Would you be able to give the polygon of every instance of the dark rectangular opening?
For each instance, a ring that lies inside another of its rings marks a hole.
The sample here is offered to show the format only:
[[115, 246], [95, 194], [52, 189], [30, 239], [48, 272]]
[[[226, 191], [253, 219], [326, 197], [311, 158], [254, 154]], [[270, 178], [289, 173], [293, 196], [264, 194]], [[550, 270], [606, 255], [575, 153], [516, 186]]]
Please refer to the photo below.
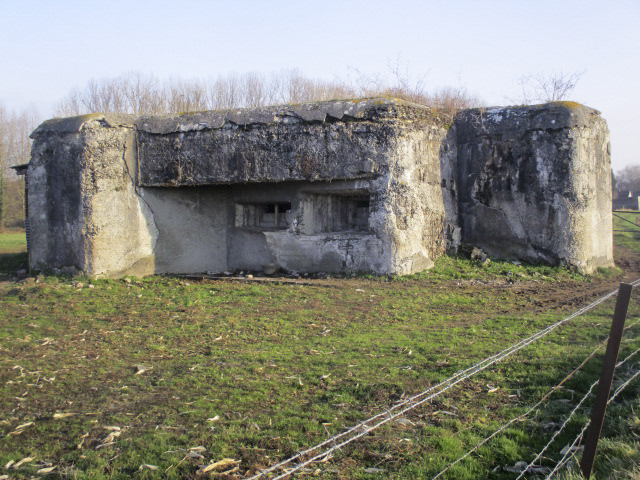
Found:
[[291, 209], [291, 202], [275, 202], [273, 203], [243, 204], [237, 204], [236, 215], [236, 226], [263, 229], [286, 229], [289, 225], [287, 214]]
[[309, 195], [305, 207], [304, 215], [307, 233], [354, 232], [365, 232], [369, 230], [369, 220], [370, 200], [368, 194], [321, 194], [317, 195]]

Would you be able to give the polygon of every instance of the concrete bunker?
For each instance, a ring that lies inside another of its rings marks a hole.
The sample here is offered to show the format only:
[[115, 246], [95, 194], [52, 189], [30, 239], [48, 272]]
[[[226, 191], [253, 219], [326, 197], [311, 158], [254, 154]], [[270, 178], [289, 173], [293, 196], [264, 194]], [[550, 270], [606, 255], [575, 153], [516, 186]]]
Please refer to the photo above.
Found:
[[27, 168], [31, 267], [36, 270], [72, 268], [94, 276], [239, 270], [260, 270], [269, 263], [296, 272], [367, 272], [379, 274], [409, 274], [431, 267], [435, 258], [468, 242], [499, 258], [572, 265], [584, 272], [612, 264], [610, 164], [607, 127], [597, 111], [577, 104], [558, 103], [541, 106], [462, 111], [453, 122], [432, 109], [393, 99], [372, 99], [210, 112], [156, 118], [96, 114], [44, 122], [33, 134], [32, 160]]

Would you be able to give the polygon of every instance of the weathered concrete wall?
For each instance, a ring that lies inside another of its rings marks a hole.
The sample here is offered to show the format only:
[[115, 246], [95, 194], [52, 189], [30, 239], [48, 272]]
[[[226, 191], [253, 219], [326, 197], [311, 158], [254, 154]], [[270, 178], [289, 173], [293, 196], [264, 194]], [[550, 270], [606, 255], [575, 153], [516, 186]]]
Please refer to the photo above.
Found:
[[139, 188], [142, 199], [149, 205], [158, 234], [154, 252], [153, 273], [183, 273], [212, 271], [219, 272], [227, 270], [227, 230], [231, 219], [228, 195], [228, 187], [193, 187], [176, 189], [158, 188]]
[[[406, 274], [429, 268], [443, 251], [442, 232], [444, 212], [440, 189], [439, 148], [447, 129], [444, 120], [427, 108], [390, 100], [375, 100], [333, 102], [222, 112], [207, 112], [170, 118], [143, 118], [136, 121], [138, 137], [139, 184], [145, 187], [171, 187], [191, 185], [234, 185], [229, 191], [227, 213], [239, 204], [291, 201], [291, 224], [283, 229], [228, 228], [228, 254], [225, 270], [256, 269], [273, 262], [286, 270], [340, 272], [364, 271], [385, 274]], [[369, 203], [369, 224], [366, 232], [337, 230], [313, 231], [310, 227], [312, 194], [343, 195], [350, 189], [366, 196]], [[159, 247], [157, 266], [162, 271], [182, 271], [190, 265], [179, 262], [180, 253], [167, 262]], [[160, 246], [171, 245], [174, 250], [193, 252], [194, 258], [200, 258], [202, 247], [190, 246], [161, 234]], [[175, 212], [165, 215], [159, 204], [160, 189], [151, 201], [156, 216], [176, 217]], [[221, 270], [220, 266], [203, 262], [207, 270]], [[191, 227], [178, 220], [180, 231], [188, 231]]]
[[30, 255], [31, 267], [36, 270], [47, 269], [53, 267], [73, 267], [79, 270], [84, 270], [86, 265], [85, 248], [86, 240], [83, 234], [83, 197], [81, 189], [82, 179], [81, 170], [78, 164], [83, 155], [83, 138], [76, 133], [59, 132], [48, 136], [41, 141], [35, 140], [32, 149], [32, 155], [28, 170], [29, 182], [32, 186], [28, 193], [30, 232]]
[[613, 265], [609, 138], [606, 123], [595, 110], [569, 102], [558, 102], [539, 106], [468, 110], [461, 113], [456, 120], [458, 147], [459, 218], [462, 230], [462, 241], [482, 248], [494, 257], [516, 259], [535, 263], [566, 264], [591, 273], [596, 267]]
[[575, 266], [584, 271], [612, 264], [608, 134], [605, 123], [594, 110], [572, 104], [465, 111], [451, 124], [428, 108], [388, 98], [181, 115], [169, 118], [137, 118], [125, 116], [93, 115], [45, 122], [34, 133], [33, 157], [28, 170], [32, 268], [37, 269], [72, 267], [95, 276], [261, 269], [263, 265], [275, 264], [288, 271], [369, 272], [380, 274], [409, 274], [428, 268], [447, 249], [455, 250], [461, 241], [477, 245], [496, 257]]
[[439, 156], [440, 160], [441, 188], [445, 216], [443, 233], [446, 250], [452, 253], [456, 253], [461, 243], [461, 231], [459, 221], [459, 216], [458, 205], [459, 201], [458, 188], [458, 156], [457, 131], [454, 123], [449, 129], [440, 147], [440, 152]]
[[299, 180], [325, 180], [369, 178], [383, 173], [391, 142], [396, 134], [394, 124], [413, 120], [418, 115], [425, 122], [435, 117], [428, 109], [412, 109], [401, 103], [390, 101], [364, 100], [360, 101], [322, 102], [311, 104], [199, 113], [166, 118], [148, 117], [137, 121], [139, 152], [140, 184], [144, 186], [167, 186], [271, 182]]
[[[150, 207], [159, 233], [155, 253], [155, 273], [216, 272], [243, 270], [261, 270], [264, 265], [275, 264], [286, 271], [311, 272], [337, 272], [356, 271], [379, 272], [388, 270], [390, 253], [385, 250], [383, 242], [371, 231], [329, 232], [311, 234], [305, 233], [305, 203], [314, 194], [344, 193], [345, 188], [356, 188], [366, 192], [368, 182], [284, 182], [280, 183], [184, 188], [141, 188], [141, 194]], [[238, 205], [260, 205], [290, 201], [292, 210], [288, 214], [289, 226], [280, 229], [235, 225], [235, 210]]]
[[[281, 229], [269, 229], [234, 227], [230, 232], [228, 264], [230, 269], [251, 269], [273, 263], [288, 271], [307, 272], [369, 272], [386, 273], [391, 271], [391, 246], [383, 231], [385, 220], [382, 215], [381, 200], [370, 193], [376, 189], [375, 180], [319, 182], [289, 182], [268, 184], [233, 186], [230, 197], [234, 205], [271, 202], [291, 202], [291, 209], [288, 215], [289, 227]], [[335, 198], [345, 198], [355, 193], [369, 200], [368, 226], [361, 230], [351, 229], [335, 230], [321, 228], [322, 220], [316, 218], [318, 197]]]
[[29, 198], [31, 265], [35, 270], [70, 267], [97, 276], [117, 276], [129, 273], [142, 275], [155, 272], [153, 254], [157, 233], [151, 212], [145, 203], [135, 192], [135, 151], [134, 132], [127, 117], [90, 115], [82, 117], [45, 122], [34, 133], [32, 157], [28, 171], [30, 183]]
[[440, 152], [447, 130], [443, 125], [433, 123], [415, 128], [406, 128], [397, 139], [390, 167], [389, 184], [385, 201], [388, 234], [393, 246], [392, 261], [392, 272], [400, 274], [410, 274], [433, 267], [433, 261], [445, 252], [445, 240], [443, 234], [445, 223], [445, 208], [442, 195], [440, 161]]
[[[34, 235], [45, 242], [50, 251], [80, 256], [62, 260], [46, 254], [33, 266], [37, 268], [60, 267], [69, 264], [91, 275], [110, 275], [255, 269], [271, 263], [293, 271], [409, 273], [428, 268], [444, 248], [441, 239], [444, 211], [440, 190], [439, 146], [446, 133], [445, 121], [429, 109], [393, 100], [379, 99], [185, 115], [169, 118], [139, 118], [99, 115], [46, 122], [34, 134], [36, 148], [45, 152], [32, 163], [34, 170], [41, 158], [51, 176], [66, 164], [78, 180], [73, 184], [64, 179], [49, 188], [35, 175], [34, 199], [55, 195], [59, 189], [77, 186], [67, 200], [83, 207], [61, 206], [48, 214], [46, 225]], [[245, 208], [262, 210], [280, 202], [288, 206], [288, 221], [277, 228], [236, 225], [236, 216]], [[55, 237], [57, 243], [43, 240], [48, 228], [70, 231]], [[317, 213], [327, 204], [339, 209], [321, 220]], [[51, 153], [51, 146], [59, 143], [62, 149], [78, 148], [71, 153]], [[343, 216], [339, 226], [322, 224], [332, 215]]]

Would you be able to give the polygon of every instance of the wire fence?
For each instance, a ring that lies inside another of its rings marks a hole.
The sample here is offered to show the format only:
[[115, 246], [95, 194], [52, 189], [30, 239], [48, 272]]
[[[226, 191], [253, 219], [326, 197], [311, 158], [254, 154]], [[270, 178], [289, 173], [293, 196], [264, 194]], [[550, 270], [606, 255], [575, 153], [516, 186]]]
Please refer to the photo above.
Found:
[[612, 215], [621, 221], [624, 222], [623, 225], [629, 224], [634, 228], [627, 227], [626, 229], [618, 227], [619, 228], [614, 228], [614, 232], [640, 233], [640, 226], [636, 223], [629, 220], [623, 216], [617, 213], [632, 214], [636, 214], [640, 213], [640, 212], [636, 211], [618, 210], [613, 210]]
[[[557, 391], [570, 379], [577, 373], [600, 351], [602, 347], [606, 345], [609, 339], [608, 335], [604, 340], [600, 342], [590, 354], [560, 382], [552, 388], [535, 404], [522, 414], [505, 423], [463, 455], [450, 464], [431, 479], [436, 480], [447, 472], [456, 465], [460, 463], [501, 433], [508, 429], [512, 425], [523, 420], [537, 410]], [[626, 331], [639, 324], [640, 319], [624, 329]], [[588, 393], [591, 392], [592, 386]]]
[[[593, 302], [579, 309], [570, 315], [546, 327], [498, 352], [430, 387], [421, 392], [399, 402], [388, 409], [373, 416], [309, 448], [300, 451], [294, 455], [258, 472], [247, 480], [277, 480], [289, 477], [313, 463], [328, 459], [337, 451], [356, 440], [425, 403], [433, 400], [460, 383], [471, 378], [481, 372], [539, 340], [566, 323], [592, 310], [616, 295], [619, 290], [614, 290], [602, 296]], [[558, 389], [586, 365], [608, 341], [608, 336], [574, 369], [559, 383], [548, 392], [534, 405], [524, 413], [507, 422], [437, 474], [431, 480], [436, 480], [440, 478], [453, 467], [463, 461], [510, 426], [526, 417], [539, 408]], [[545, 446], [533, 460], [523, 468], [516, 480], [522, 479], [543, 456], [587, 400], [598, 382], [596, 380], [573, 409], [560, 427]], [[550, 471], [548, 479], [570, 461], [576, 453], [576, 448], [588, 427], [587, 423], [570, 448]], [[621, 384], [609, 401], [610, 402], [640, 374], [640, 370]], [[620, 366], [640, 352], [639, 348], [615, 366]], [[640, 285], [640, 278], [630, 284], [635, 287]], [[629, 329], [640, 323], [639, 320], [624, 329]]]
[[[545, 478], [545, 480], [550, 479], [574, 457], [579, 450], [578, 446], [583, 438], [585, 433], [590, 425], [591, 421], [589, 420], [583, 427], [572, 443], [565, 448], [565, 452], [554, 468], [551, 471]], [[638, 370], [626, 380], [618, 387], [607, 401], [607, 405], [611, 404], [624, 389], [640, 375], [640, 365], [637, 364]], [[632, 357], [639, 353], [640, 353], [640, 349], [638, 349], [622, 361], [616, 364], [616, 368], [627, 362]], [[590, 394], [592, 389], [590, 389], [588, 394]]]

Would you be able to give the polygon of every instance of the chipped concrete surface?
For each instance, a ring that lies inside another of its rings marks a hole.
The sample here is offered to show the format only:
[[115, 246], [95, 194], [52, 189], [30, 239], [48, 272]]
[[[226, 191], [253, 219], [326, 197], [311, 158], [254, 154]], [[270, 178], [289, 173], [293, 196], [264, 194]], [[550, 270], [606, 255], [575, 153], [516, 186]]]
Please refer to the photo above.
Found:
[[559, 102], [542, 106], [463, 111], [457, 118], [459, 183], [460, 189], [459, 214], [463, 242], [478, 246], [496, 258], [519, 259], [534, 263], [567, 264], [589, 273], [601, 266], [612, 266], [612, 236], [610, 166], [608, 150], [609, 136], [606, 124], [597, 111], [577, 104]]
[[30, 237], [30, 259], [32, 268], [36, 270], [71, 267], [95, 276], [118, 276], [124, 273], [149, 274], [149, 266], [154, 264], [153, 255], [157, 233], [152, 213], [137, 192], [130, 168], [135, 165], [134, 134], [132, 128], [106, 128], [95, 118], [81, 126], [80, 132], [72, 133], [40, 130], [36, 135], [28, 174], [35, 183], [29, 190], [28, 202], [34, 210], [30, 217], [31, 226]]
[[584, 272], [612, 264], [608, 136], [606, 125], [596, 111], [573, 103], [462, 111], [453, 124], [428, 108], [393, 99], [368, 99], [154, 117], [98, 114], [46, 121], [34, 133], [33, 157], [28, 169], [32, 268], [39, 270], [69, 266], [94, 276], [239, 270], [260, 270], [269, 263], [296, 272], [367, 272], [379, 274], [408, 274], [430, 268], [437, 257], [465, 242], [481, 247], [495, 257], [574, 266]]

